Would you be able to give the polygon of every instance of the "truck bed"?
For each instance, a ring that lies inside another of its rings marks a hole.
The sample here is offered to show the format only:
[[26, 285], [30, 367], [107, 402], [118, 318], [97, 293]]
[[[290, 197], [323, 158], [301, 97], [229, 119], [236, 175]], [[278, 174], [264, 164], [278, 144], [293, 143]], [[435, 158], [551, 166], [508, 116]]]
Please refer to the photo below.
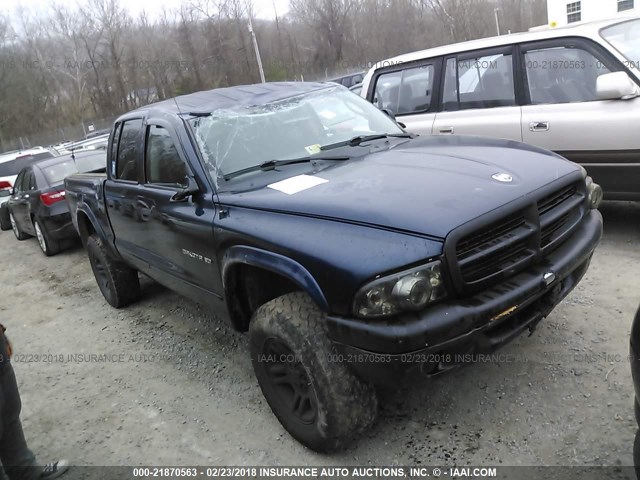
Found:
[[112, 237], [111, 230], [104, 209], [104, 184], [107, 178], [107, 174], [103, 171], [98, 173], [83, 173], [75, 174], [65, 178], [64, 184], [66, 193], [66, 200], [69, 205], [71, 215], [76, 229], [79, 233], [78, 216], [79, 210], [85, 213], [89, 218], [93, 218], [104, 231], [107, 238]]

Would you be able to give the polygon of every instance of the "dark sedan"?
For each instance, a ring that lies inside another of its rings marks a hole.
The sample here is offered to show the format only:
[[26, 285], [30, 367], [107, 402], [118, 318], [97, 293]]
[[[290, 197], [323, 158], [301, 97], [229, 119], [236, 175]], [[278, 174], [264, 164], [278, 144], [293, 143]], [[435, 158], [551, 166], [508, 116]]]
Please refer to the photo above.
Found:
[[13, 190], [7, 204], [11, 226], [17, 239], [23, 240], [32, 236], [37, 237], [40, 247], [45, 255], [52, 256], [59, 252], [65, 240], [76, 236], [69, 212], [68, 205], [65, 201], [64, 179], [71, 174], [78, 173], [105, 171], [106, 153], [102, 151], [93, 151], [58, 157], [38, 162], [23, 168], [17, 176]]

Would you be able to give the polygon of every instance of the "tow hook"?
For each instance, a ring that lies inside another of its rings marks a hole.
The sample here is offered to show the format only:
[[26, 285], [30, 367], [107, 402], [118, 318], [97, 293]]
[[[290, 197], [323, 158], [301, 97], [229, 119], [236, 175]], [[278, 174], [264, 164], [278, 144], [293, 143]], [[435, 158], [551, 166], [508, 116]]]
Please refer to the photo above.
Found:
[[541, 317], [539, 320], [531, 324], [528, 329], [529, 331], [529, 332], [528, 336], [531, 337], [534, 333], [536, 330], [538, 325], [545, 317]]

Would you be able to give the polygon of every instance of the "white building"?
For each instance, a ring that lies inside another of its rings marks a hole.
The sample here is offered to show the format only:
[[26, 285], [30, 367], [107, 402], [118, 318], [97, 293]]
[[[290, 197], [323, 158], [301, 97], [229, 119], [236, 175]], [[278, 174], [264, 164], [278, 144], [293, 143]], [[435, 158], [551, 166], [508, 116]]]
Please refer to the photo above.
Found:
[[555, 27], [564, 26], [568, 24], [582, 21], [586, 22], [590, 21], [608, 19], [620, 15], [640, 14], [640, 0], [582, 0], [578, 1], [570, 0], [547, 0], [548, 24], [551, 27]]

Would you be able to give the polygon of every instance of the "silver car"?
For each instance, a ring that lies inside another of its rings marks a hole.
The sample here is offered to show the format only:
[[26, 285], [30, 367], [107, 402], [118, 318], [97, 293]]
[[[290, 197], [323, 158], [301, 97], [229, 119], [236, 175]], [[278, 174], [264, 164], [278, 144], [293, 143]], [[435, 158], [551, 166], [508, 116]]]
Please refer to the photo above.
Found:
[[389, 109], [409, 131], [420, 134], [451, 135], [476, 135], [506, 138], [546, 148], [584, 166], [597, 183], [602, 185], [607, 199], [640, 199], [640, 54], [640, 17], [581, 24], [575, 26], [489, 38], [410, 53], [379, 62], [368, 72], [363, 82], [361, 95], [381, 108]]

